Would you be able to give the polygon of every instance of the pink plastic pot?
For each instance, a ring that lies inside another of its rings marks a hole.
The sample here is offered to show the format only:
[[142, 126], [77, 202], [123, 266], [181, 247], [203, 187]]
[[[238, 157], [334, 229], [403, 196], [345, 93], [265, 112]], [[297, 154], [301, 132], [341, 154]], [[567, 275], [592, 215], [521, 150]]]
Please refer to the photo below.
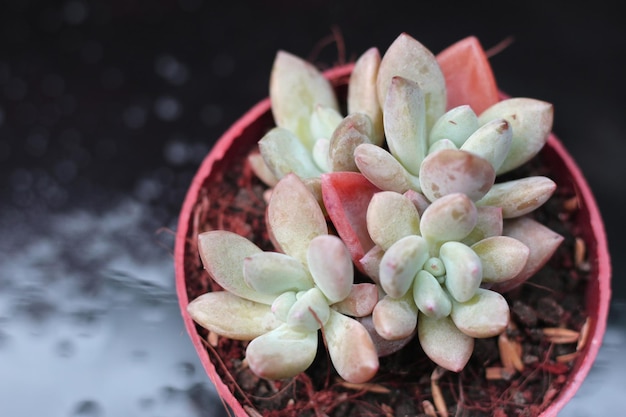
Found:
[[[541, 153], [549, 165], [551, 176], [558, 184], [570, 183], [577, 193], [579, 200], [578, 222], [577, 227], [579, 235], [585, 241], [591, 273], [586, 294], [586, 306], [589, 322], [587, 342], [577, 358], [566, 383], [540, 416], [545, 417], [555, 416], [576, 393], [594, 363], [604, 336], [611, 294], [610, 283], [611, 274], [610, 261], [603, 221], [592, 192], [579, 168], [556, 136], [552, 135]], [[180, 213], [176, 237], [175, 256], [176, 287], [181, 311], [188, 334], [211, 381], [222, 398], [238, 416], [247, 416], [246, 411], [218, 374], [196, 325], [186, 311], [190, 298], [188, 291], [190, 273], [186, 268], [186, 260], [199, 257], [194, 245], [189, 243], [196, 239], [194, 233], [195, 211], [202, 189], [222, 181], [233, 160], [244, 158], [269, 127], [273, 126], [269, 98], [266, 98], [243, 115], [219, 140], [200, 166], [189, 188]], [[345, 65], [328, 70], [325, 74], [338, 89], [345, 88], [353, 66]]]

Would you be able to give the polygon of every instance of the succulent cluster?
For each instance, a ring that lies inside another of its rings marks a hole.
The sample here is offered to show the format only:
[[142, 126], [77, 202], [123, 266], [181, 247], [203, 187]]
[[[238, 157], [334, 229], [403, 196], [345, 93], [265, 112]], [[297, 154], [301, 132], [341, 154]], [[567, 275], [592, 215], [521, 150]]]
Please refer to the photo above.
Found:
[[[472, 354], [475, 339], [500, 335], [509, 323], [509, 307], [502, 293], [524, 282], [547, 262], [563, 238], [534, 219], [530, 214], [550, 198], [557, 185], [548, 177], [532, 176], [498, 182], [500, 175], [511, 172], [533, 158], [545, 144], [552, 127], [552, 104], [529, 98], [500, 98], [486, 58], [475, 37], [467, 38], [436, 56], [415, 39], [403, 32], [382, 55], [373, 47], [356, 60], [348, 85], [347, 114], [341, 115], [339, 101], [330, 82], [311, 64], [282, 50], [276, 56], [270, 82], [270, 98], [276, 126], [259, 140], [259, 149], [248, 156], [254, 171], [271, 191], [267, 210], [268, 230], [277, 251], [264, 252], [243, 237], [220, 230], [199, 235], [200, 254], [206, 270], [224, 290], [206, 294], [189, 303], [189, 312], [197, 323], [225, 337], [248, 340], [246, 359], [252, 371], [265, 378], [287, 378], [306, 370], [316, 356], [319, 330], [323, 332], [330, 357], [338, 375], [350, 382], [365, 382], [377, 374], [379, 357], [395, 351], [416, 335], [424, 351], [437, 365], [452, 371], [462, 371]], [[466, 86], [478, 84], [449, 65], [449, 55], [470, 44], [470, 62], [483, 71], [482, 86], [477, 93]], [[354, 266], [363, 278], [356, 282]]]
[[[199, 234], [199, 250], [203, 263], [211, 275], [225, 291], [209, 292], [193, 300], [188, 306], [189, 313], [201, 324], [223, 336], [241, 340], [251, 340], [246, 349], [246, 358], [249, 366], [257, 375], [271, 379], [280, 379], [294, 376], [308, 368], [315, 358], [318, 348], [318, 330], [324, 328], [329, 355], [339, 375], [350, 382], [366, 382], [378, 371], [378, 353], [366, 328], [354, 318], [370, 315], [378, 299], [378, 290], [374, 284], [355, 284], [352, 260], [346, 247], [337, 236], [329, 234], [325, 217], [315, 197], [295, 174], [288, 174], [276, 185], [268, 210], [268, 225], [280, 252], [264, 252], [252, 242], [232, 232], [217, 230]], [[291, 210], [296, 203], [299, 211]]]

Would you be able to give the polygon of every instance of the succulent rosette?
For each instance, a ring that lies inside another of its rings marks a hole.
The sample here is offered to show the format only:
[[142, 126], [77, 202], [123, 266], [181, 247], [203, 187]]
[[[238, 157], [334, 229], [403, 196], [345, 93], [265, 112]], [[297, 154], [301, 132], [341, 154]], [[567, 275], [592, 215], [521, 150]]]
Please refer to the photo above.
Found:
[[350, 78], [347, 102], [347, 115], [343, 116], [333, 87], [323, 73], [310, 63], [286, 51], [278, 51], [271, 72], [269, 92], [272, 112], [276, 125], [259, 140], [259, 150], [248, 155], [251, 165], [258, 177], [271, 187], [288, 173], [296, 173], [301, 179], [316, 181], [323, 172], [348, 171], [358, 171], [354, 158], [354, 148], [363, 142], [380, 147], [383, 143], [382, 112], [377, 100], [374, 81], [380, 61], [380, 54], [377, 48], [369, 48], [356, 62]]
[[252, 242], [232, 232], [218, 230], [201, 233], [198, 238], [201, 259], [210, 275], [224, 290], [203, 294], [189, 303], [188, 310], [194, 321], [209, 330], [228, 338], [250, 341], [246, 349], [246, 362], [255, 374], [270, 379], [280, 379], [292, 377], [306, 370], [314, 360], [318, 349], [318, 330], [323, 331], [331, 360], [339, 375], [349, 382], [363, 382], [372, 378], [378, 368], [378, 354], [369, 334], [362, 324], [353, 318], [370, 314], [378, 298], [378, 289], [372, 284], [354, 284], [353, 264], [346, 247], [338, 237], [328, 234], [326, 221], [317, 200], [295, 174], [289, 174], [276, 184], [268, 209], [268, 223], [279, 252], [264, 252]]

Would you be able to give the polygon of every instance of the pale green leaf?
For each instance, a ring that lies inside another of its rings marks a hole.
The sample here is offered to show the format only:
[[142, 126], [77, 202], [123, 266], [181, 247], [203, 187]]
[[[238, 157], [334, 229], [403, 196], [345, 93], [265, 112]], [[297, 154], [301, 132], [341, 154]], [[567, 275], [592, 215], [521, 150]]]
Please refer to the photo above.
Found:
[[331, 314], [324, 328], [324, 332], [330, 358], [339, 376], [349, 383], [364, 383], [374, 377], [379, 367], [379, 363], [377, 351], [368, 332], [362, 324], [353, 319], [331, 310]]
[[313, 362], [317, 353], [318, 343], [318, 332], [296, 332], [285, 323], [279, 327], [252, 340], [248, 345], [246, 351], [246, 362], [254, 374], [270, 380], [291, 378], [306, 370]]
[[466, 302], [460, 304], [452, 299], [452, 307], [451, 318], [458, 329], [470, 337], [479, 338], [495, 337], [505, 331], [509, 321], [510, 313], [508, 304], [505, 298], [497, 292], [481, 288], [479, 288], [474, 296]]
[[438, 365], [452, 372], [461, 372], [469, 360], [473, 352], [474, 346], [474, 338], [470, 337], [459, 330], [452, 321], [450, 317], [438, 318], [432, 318], [420, 313], [418, 324], [418, 335], [420, 343], [424, 351], [429, 358]]
[[277, 126], [284, 128], [294, 133], [302, 142], [306, 149], [311, 150], [315, 139], [311, 134], [310, 125], [310, 118], [316, 106], [320, 105], [332, 108], [339, 111], [339, 105], [332, 85], [314, 65], [286, 51], [278, 51], [271, 70], [269, 88], [272, 113]]
[[273, 314], [268, 305], [246, 300], [225, 291], [207, 292], [193, 300], [187, 305], [187, 310], [193, 320], [202, 327], [224, 337], [239, 340], [250, 340], [278, 327], [281, 323]]

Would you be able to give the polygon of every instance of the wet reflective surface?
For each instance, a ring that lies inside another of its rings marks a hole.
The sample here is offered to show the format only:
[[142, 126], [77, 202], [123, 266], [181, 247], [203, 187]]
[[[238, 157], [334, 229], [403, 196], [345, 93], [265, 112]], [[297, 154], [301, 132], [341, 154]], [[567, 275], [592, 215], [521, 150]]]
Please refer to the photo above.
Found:
[[512, 94], [542, 98], [555, 103], [555, 130], [588, 176], [605, 218], [614, 265], [613, 300], [607, 333], [597, 361], [579, 393], [560, 415], [567, 417], [622, 414], [621, 394], [626, 383], [626, 366], [619, 355], [626, 342], [626, 297], [622, 235], [626, 232], [620, 211], [624, 203], [623, 183], [626, 122], [623, 118], [624, 29], [600, 1], [592, 15], [571, 5], [567, 10], [531, 2], [508, 19], [495, 21], [472, 11], [429, 9], [434, 21], [418, 23], [388, 3], [362, 2], [303, 2], [299, 7], [276, 1], [239, 5], [193, 0], [145, 2], [91, 0], [43, 1], [10, 0], [0, 4], [0, 416], [220, 416], [226, 414], [195, 354], [181, 319], [175, 293], [172, 252], [178, 212], [191, 178], [214, 141], [247, 109], [266, 96], [270, 66], [277, 48], [332, 64], [341, 53], [332, 43], [315, 53], [337, 26], [342, 30], [348, 60], [374, 44], [383, 49], [403, 30], [437, 51], [468, 34], [475, 34], [489, 47], [512, 35], [517, 41], [491, 60], [501, 88]]

